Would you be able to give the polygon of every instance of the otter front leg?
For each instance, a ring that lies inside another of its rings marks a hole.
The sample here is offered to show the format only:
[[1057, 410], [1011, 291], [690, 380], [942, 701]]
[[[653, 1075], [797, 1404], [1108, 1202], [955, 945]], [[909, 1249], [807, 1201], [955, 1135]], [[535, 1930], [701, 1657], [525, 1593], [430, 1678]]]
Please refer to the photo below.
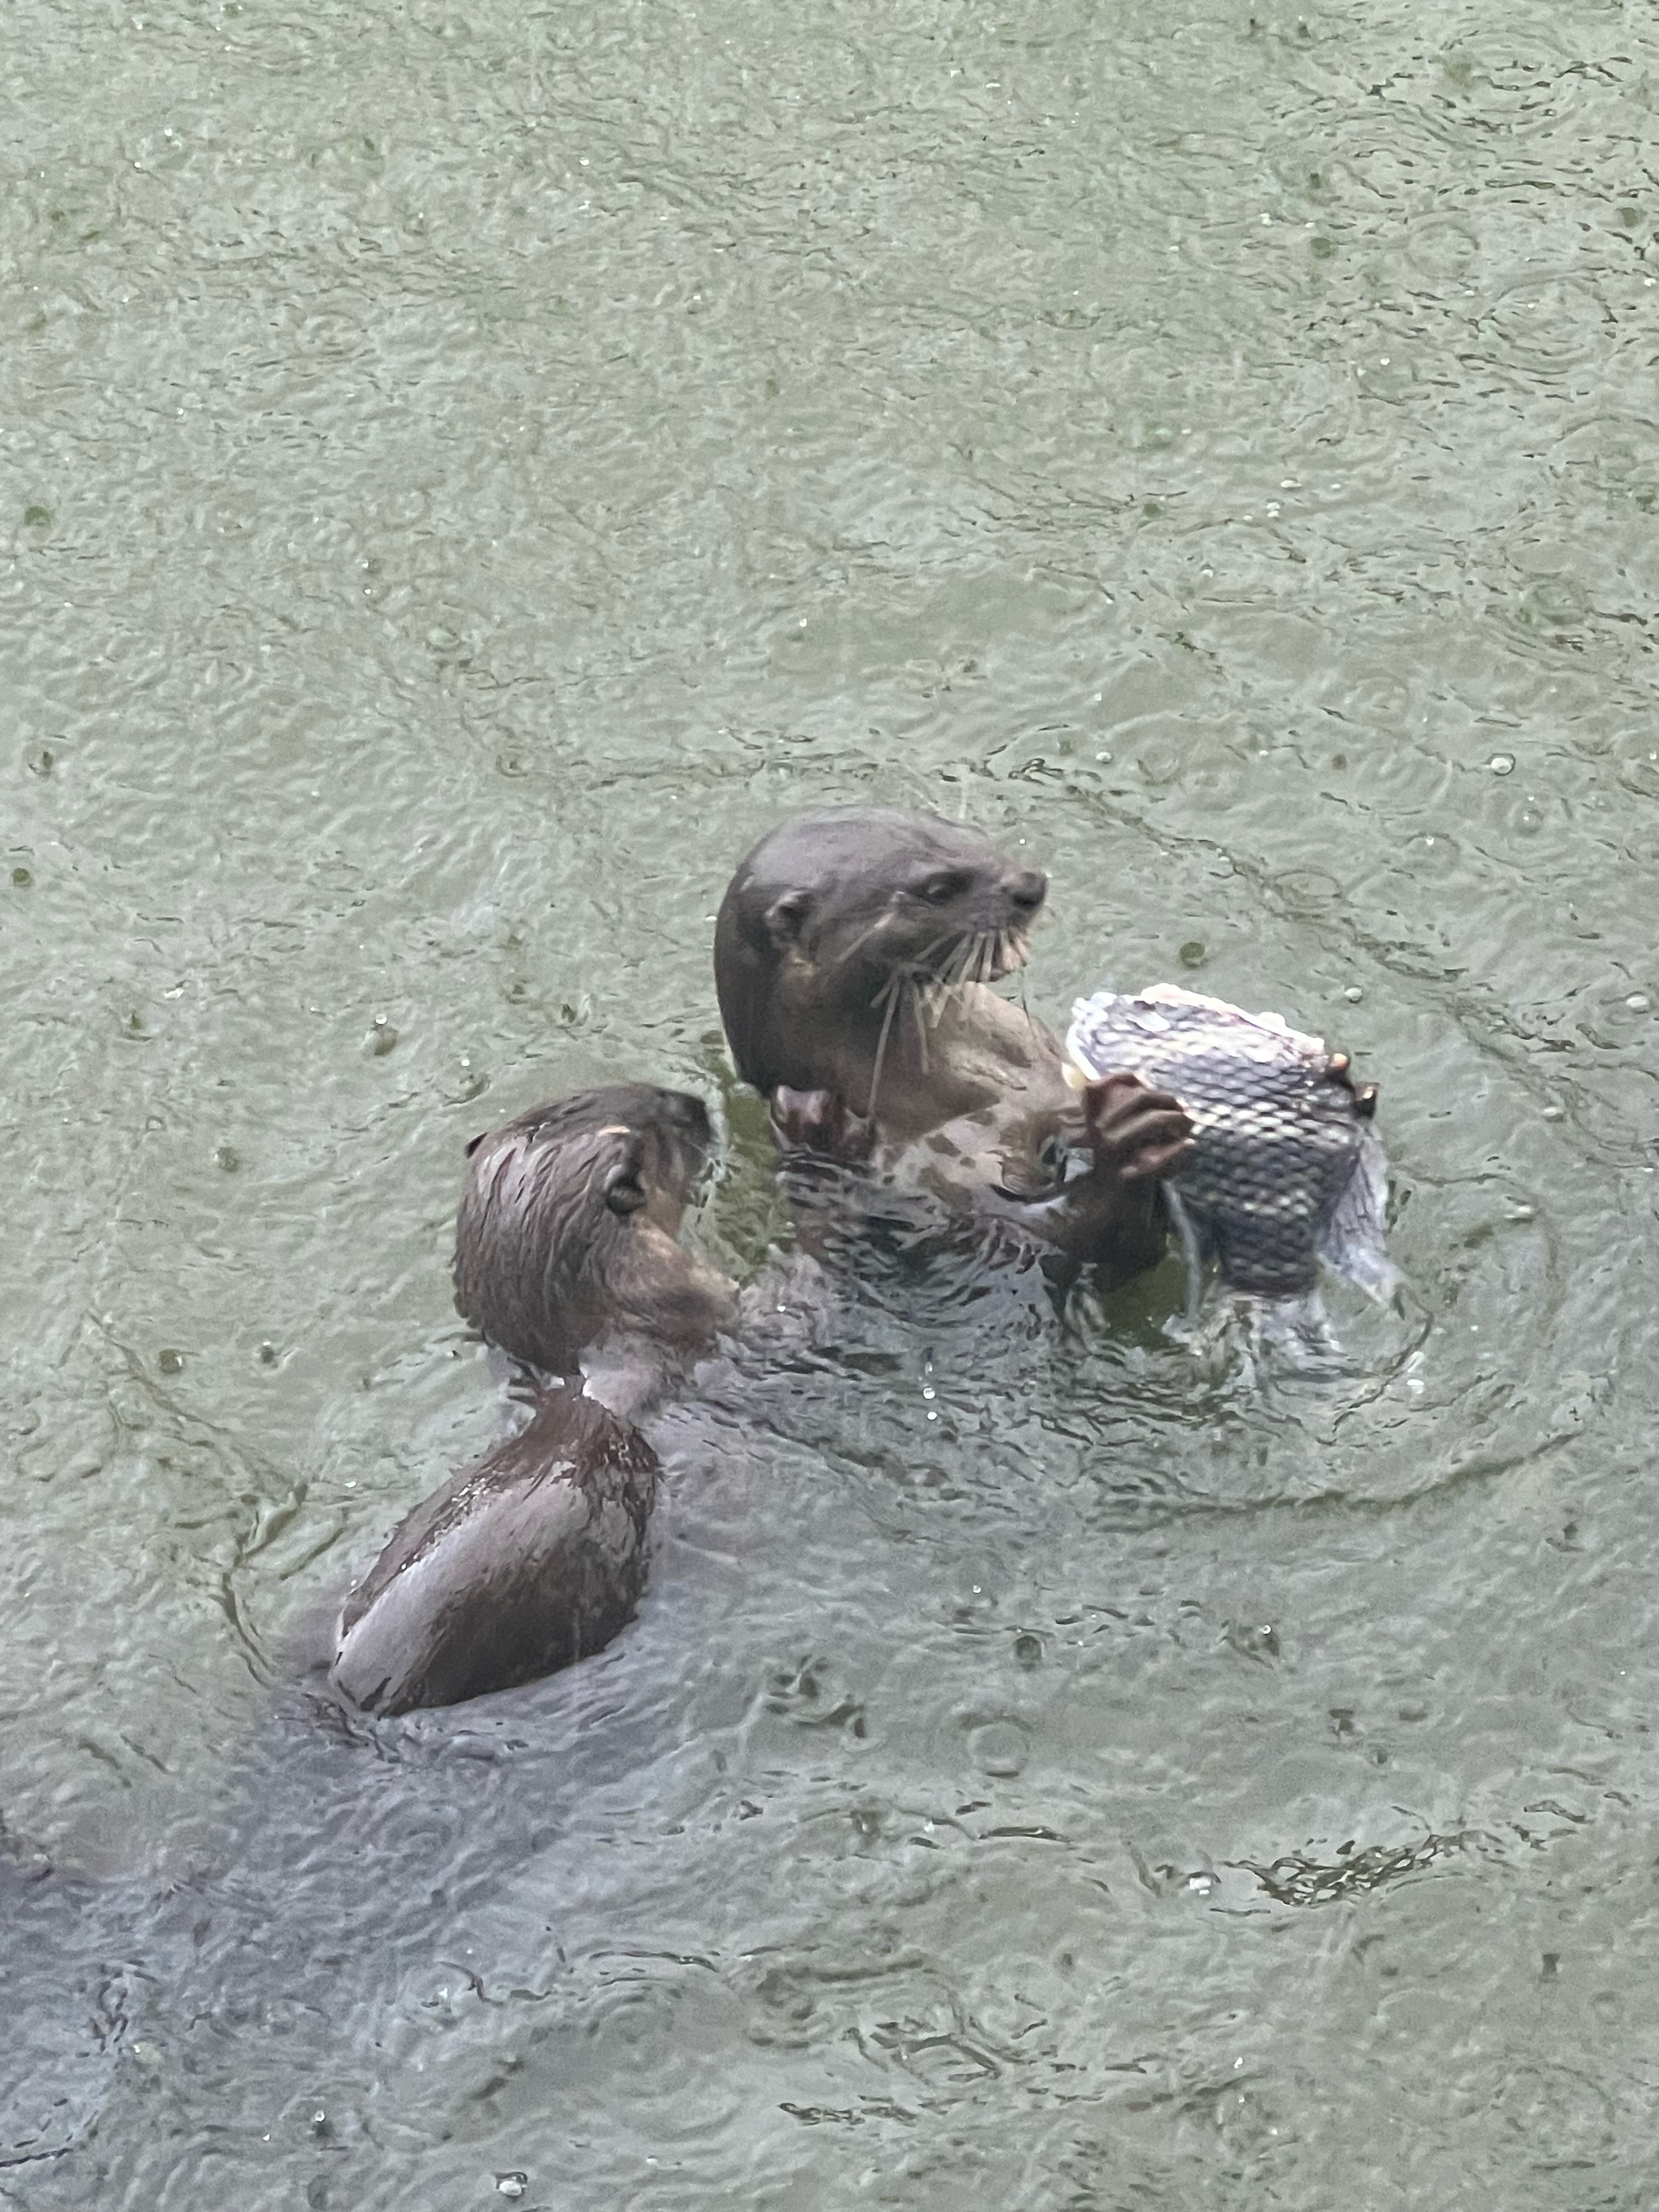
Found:
[[1158, 1185], [1189, 1151], [1194, 1125], [1174, 1094], [1149, 1087], [1138, 1077], [1127, 1073], [1109, 1076], [1086, 1088], [1082, 1097], [1085, 1142], [1093, 1156], [1089, 1172], [1067, 1187], [1081, 1228], [1095, 1240], [1091, 1257], [1114, 1273], [1133, 1273], [1157, 1263], [1165, 1249], [1167, 1218]]
[[836, 1093], [824, 1090], [804, 1091], [781, 1085], [772, 1092], [769, 1104], [774, 1136], [782, 1152], [805, 1152], [843, 1164], [856, 1165], [868, 1162], [875, 1143], [875, 1122], [853, 1112]]
[[[1072, 1146], [1090, 1154], [1088, 1168], [1041, 1189], [1013, 1186], [1006, 1170], [996, 1195], [1006, 1209], [1079, 1263], [1097, 1265], [1122, 1278], [1156, 1264], [1164, 1253], [1167, 1224], [1158, 1183], [1186, 1155], [1193, 1126], [1174, 1094], [1150, 1089], [1133, 1075], [1109, 1075], [1083, 1092], [1081, 1142], [1075, 1116], [1050, 1128], [1034, 1156], [1047, 1170], [1050, 1154], [1060, 1155], [1069, 1130]], [[1063, 1174], [1062, 1160], [1056, 1156], [1052, 1166]]]

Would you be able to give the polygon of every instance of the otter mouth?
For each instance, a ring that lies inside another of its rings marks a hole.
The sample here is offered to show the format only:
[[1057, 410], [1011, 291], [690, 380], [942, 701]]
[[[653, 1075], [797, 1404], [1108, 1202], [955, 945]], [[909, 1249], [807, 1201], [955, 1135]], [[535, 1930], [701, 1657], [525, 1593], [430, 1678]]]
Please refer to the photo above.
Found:
[[969, 983], [990, 984], [1001, 980], [1024, 968], [1029, 954], [1029, 934], [1023, 927], [1011, 927], [971, 930], [957, 935], [927, 951], [917, 963], [918, 980], [949, 991]]

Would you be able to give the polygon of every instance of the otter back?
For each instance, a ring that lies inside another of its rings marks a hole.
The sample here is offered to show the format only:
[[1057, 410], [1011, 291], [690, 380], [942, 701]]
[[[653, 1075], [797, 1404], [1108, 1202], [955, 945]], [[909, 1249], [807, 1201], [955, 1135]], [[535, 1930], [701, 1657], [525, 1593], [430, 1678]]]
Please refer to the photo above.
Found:
[[655, 1455], [637, 1431], [578, 1391], [549, 1392], [525, 1430], [459, 1474], [404, 1518], [342, 1610], [333, 1680], [362, 1710], [386, 1715], [457, 1701], [532, 1680], [602, 1648], [632, 1614], [646, 1577], [646, 1533], [659, 1470]]

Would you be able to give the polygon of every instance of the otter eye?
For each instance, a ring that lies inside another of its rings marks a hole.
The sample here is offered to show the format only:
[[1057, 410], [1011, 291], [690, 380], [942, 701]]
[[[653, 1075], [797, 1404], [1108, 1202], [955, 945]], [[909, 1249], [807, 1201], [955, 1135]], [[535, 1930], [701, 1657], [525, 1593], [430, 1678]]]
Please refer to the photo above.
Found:
[[617, 1215], [625, 1217], [641, 1208], [646, 1204], [646, 1194], [638, 1178], [637, 1171], [629, 1165], [618, 1165], [606, 1176], [603, 1187], [605, 1201], [609, 1209]]
[[968, 888], [969, 879], [963, 871], [940, 871], [924, 879], [919, 887], [919, 895], [930, 903], [944, 903], [958, 896]]

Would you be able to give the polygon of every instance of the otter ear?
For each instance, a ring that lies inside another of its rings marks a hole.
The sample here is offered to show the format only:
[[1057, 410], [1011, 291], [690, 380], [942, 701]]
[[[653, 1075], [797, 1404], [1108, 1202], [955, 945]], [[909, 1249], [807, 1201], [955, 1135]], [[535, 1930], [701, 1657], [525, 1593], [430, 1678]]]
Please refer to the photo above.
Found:
[[624, 1218], [642, 1208], [647, 1199], [641, 1177], [645, 1148], [637, 1135], [632, 1135], [619, 1157], [605, 1173], [601, 1185], [606, 1206], [615, 1214]]
[[809, 895], [804, 890], [797, 889], [784, 893], [769, 908], [764, 917], [766, 928], [774, 943], [780, 946], [793, 941], [798, 936], [810, 904]]

